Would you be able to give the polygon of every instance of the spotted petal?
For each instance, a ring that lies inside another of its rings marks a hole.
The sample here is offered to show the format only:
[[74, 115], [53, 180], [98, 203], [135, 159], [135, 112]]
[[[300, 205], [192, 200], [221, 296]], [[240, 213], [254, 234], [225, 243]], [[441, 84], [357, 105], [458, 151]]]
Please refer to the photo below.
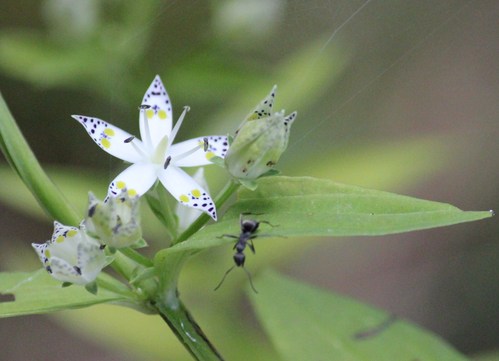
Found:
[[170, 166], [165, 170], [159, 172], [159, 179], [164, 186], [172, 195], [175, 198], [182, 204], [193, 208], [202, 210], [216, 220], [217, 218], [215, 205], [209, 194], [191, 177], [181, 169], [174, 166]]
[[246, 120], [261, 119], [261, 118], [270, 116], [273, 112], [272, 111], [273, 103], [274, 103], [277, 87], [278, 86], [274, 85], [271, 91], [255, 108], [252, 113], [251, 113], [247, 116]]
[[129, 195], [133, 196], [137, 195], [141, 196], [149, 190], [155, 182], [157, 178], [158, 167], [150, 163], [135, 163], [127, 168], [112, 181], [108, 189], [108, 196], [112, 196], [114, 197], [120, 194], [123, 189], [127, 189]]
[[145, 94], [141, 105], [139, 124], [140, 122], [140, 127], [141, 139], [153, 150], [166, 134], [169, 138], [172, 128], [172, 109], [169, 96], [158, 74], [156, 76]]
[[[215, 156], [222, 158], [224, 158], [228, 148], [228, 141], [226, 136], [209, 136], [207, 137], [197, 138], [185, 141], [172, 145], [170, 149], [170, 153], [174, 160], [177, 157], [181, 159], [175, 160], [175, 166], [186, 167], [199, 166], [211, 164], [213, 163], [209, 160]], [[195, 148], [198, 147], [196, 151], [182, 158], [180, 157]], [[208, 140], [208, 147], [205, 153], [204, 149], [204, 139]]]
[[[132, 163], [138, 162], [142, 159], [142, 155], [133, 147], [131, 143], [124, 141], [130, 139], [132, 135], [121, 129], [98, 118], [79, 115], [72, 115], [72, 117], [82, 124], [94, 142], [107, 152], [112, 155], [125, 161]], [[134, 143], [140, 147], [143, 147], [141, 141], [135, 138]]]
[[80, 268], [81, 275], [85, 282], [86, 283], [93, 281], [98, 275], [104, 266], [108, 264], [109, 260], [105, 257], [103, 257], [102, 249], [100, 245], [97, 241], [93, 240], [92, 242], [88, 241], [79, 243], [77, 248], [78, 260], [78, 265]]

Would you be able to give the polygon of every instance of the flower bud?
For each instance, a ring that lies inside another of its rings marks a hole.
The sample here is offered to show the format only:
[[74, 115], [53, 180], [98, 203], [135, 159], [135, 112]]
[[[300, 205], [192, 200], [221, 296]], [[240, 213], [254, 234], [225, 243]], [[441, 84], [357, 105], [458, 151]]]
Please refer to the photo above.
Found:
[[142, 234], [140, 223], [139, 200], [139, 196], [130, 196], [126, 190], [124, 190], [116, 196], [109, 196], [106, 200], [102, 201], [98, 199], [91, 193], [89, 193], [89, 203], [88, 214], [84, 223], [88, 232], [98, 238], [102, 244], [108, 245], [114, 248], [119, 248], [131, 246], [141, 240]]
[[93, 282], [102, 269], [110, 262], [110, 258], [105, 255], [103, 247], [97, 240], [91, 237], [86, 234], [83, 227], [78, 228], [62, 225], [56, 221], [54, 224], [54, 232], [51, 239], [45, 243], [41, 244], [32, 244], [45, 268], [53, 278], [62, 282], [72, 283], [81, 285], [85, 285]]
[[232, 176], [241, 180], [253, 181], [273, 168], [287, 147], [289, 136], [289, 129], [291, 125], [296, 118], [297, 113], [293, 112], [287, 116], [284, 115], [284, 110], [272, 114], [272, 108], [276, 91], [276, 85], [266, 98], [259, 103], [253, 112], [251, 112], [236, 132], [236, 135], [225, 157], [225, 164], [228, 171]]

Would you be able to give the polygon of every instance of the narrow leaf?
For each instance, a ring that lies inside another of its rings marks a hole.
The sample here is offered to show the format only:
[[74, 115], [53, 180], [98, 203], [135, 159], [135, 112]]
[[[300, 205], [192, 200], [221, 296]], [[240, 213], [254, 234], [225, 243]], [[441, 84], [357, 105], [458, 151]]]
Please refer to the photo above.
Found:
[[[75, 285], [68, 287], [63, 287], [61, 283], [56, 281], [44, 270], [40, 270], [32, 273], [0, 273], [0, 318], [5, 317], [33, 314], [44, 313], [65, 309], [85, 307], [96, 304], [115, 301], [127, 301], [126, 297], [120, 294], [112, 292], [100, 286], [96, 295], [90, 293], [83, 287]], [[105, 284], [110, 280], [106, 280]]]
[[302, 360], [361, 361], [423, 360], [428, 361], [462, 361], [467, 360], [437, 336], [403, 320], [345, 297], [340, 296], [305, 285], [268, 271], [264, 276], [258, 279], [256, 283], [259, 295], [249, 291], [250, 298], [258, 318], [284, 361]]
[[494, 213], [490, 211], [473, 212], [461, 210], [448, 204], [418, 199], [400, 195], [337, 183], [331, 181], [307, 177], [285, 177], [277, 176], [258, 179], [258, 188], [254, 191], [241, 188], [238, 201], [230, 208], [221, 221], [206, 227], [189, 239], [161, 252], [173, 252], [185, 250], [197, 250], [233, 242], [233, 239], [219, 236], [229, 233], [239, 235], [239, 214], [251, 211], [254, 215], [247, 218], [269, 221], [275, 227], [262, 223], [259, 232], [268, 236], [284, 237], [307, 236], [371, 236], [406, 232], [449, 225], [491, 217]]

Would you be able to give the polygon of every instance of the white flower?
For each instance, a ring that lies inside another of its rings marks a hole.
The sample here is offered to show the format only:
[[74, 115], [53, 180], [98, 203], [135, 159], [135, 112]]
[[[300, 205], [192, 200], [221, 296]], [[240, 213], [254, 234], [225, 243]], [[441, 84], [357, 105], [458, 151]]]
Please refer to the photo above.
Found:
[[90, 191], [89, 196], [89, 204], [87, 217], [84, 222], [87, 233], [97, 237], [101, 243], [109, 246], [115, 248], [127, 247], [137, 243], [142, 238], [142, 233], [140, 224], [139, 197], [135, 196], [131, 197], [126, 190], [124, 190], [115, 197], [110, 197], [105, 201], [98, 200]]
[[103, 149], [110, 154], [132, 164], [114, 179], [109, 186], [108, 196], [116, 196], [123, 189], [127, 189], [130, 195], [142, 195], [148, 191], [158, 179], [169, 192], [181, 203], [187, 206], [201, 210], [207, 213], [216, 221], [216, 212], [215, 205], [209, 194], [179, 167], [191, 167], [211, 164], [210, 159], [215, 156], [223, 158], [228, 148], [227, 136], [211, 136], [192, 139], [176, 144], [172, 143], [189, 108], [185, 108], [174, 128], [172, 130], [172, 110], [169, 97], [159, 76], [156, 76], [145, 95], [142, 104], [139, 108], [140, 113], [139, 117], [141, 140], [122, 130], [100, 119], [78, 115], [73, 115], [85, 128], [94, 141]]
[[62, 282], [66, 282], [83, 285], [93, 282], [102, 269], [109, 263], [111, 259], [105, 255], [103, 247], [97, 240], [89, 236], [85, 233], [84, 228], [79, 228], [62, 225], [56, 221], [54, 224], [54, 232], [51, 239], [45, 243], [41, 244], [32, 244], [46, 270], [50, 273], [52, 277]]

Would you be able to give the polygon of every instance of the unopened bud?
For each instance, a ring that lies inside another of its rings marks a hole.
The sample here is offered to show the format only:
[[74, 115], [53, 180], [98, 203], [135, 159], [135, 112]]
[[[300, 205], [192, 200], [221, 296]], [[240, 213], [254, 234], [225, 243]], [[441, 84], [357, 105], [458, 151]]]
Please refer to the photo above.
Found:
[[102, 244], [108, 245], [114, 248], [119, 248], [131, 246], [141, 240], [142, 235], [140, 223], [139, 202], [139, 197], [135, 196], [130, 196], [125, 189], [120, 194], [108, 198], [104, 201], [99, 200], [91, 193], [89, 193], [89, 203], [88, 214], [84, 224], [88, 232], [98, 238]]
[[228, 171], [232, 176], [241, 180], [254, 180], [271, 170], [276, 164], [287, 147], [289, 136], [289, 130], [296, 117], [297, 113], [293, 112], [287, 116], [284, 115], [284, 110], [272, 114], [272, 109], [276, 91], [275, 85], [267, 97], [258, 104], [254, 111], [250, 113], [237, 131], [234, 139], [225, 157], [225, 164]]

